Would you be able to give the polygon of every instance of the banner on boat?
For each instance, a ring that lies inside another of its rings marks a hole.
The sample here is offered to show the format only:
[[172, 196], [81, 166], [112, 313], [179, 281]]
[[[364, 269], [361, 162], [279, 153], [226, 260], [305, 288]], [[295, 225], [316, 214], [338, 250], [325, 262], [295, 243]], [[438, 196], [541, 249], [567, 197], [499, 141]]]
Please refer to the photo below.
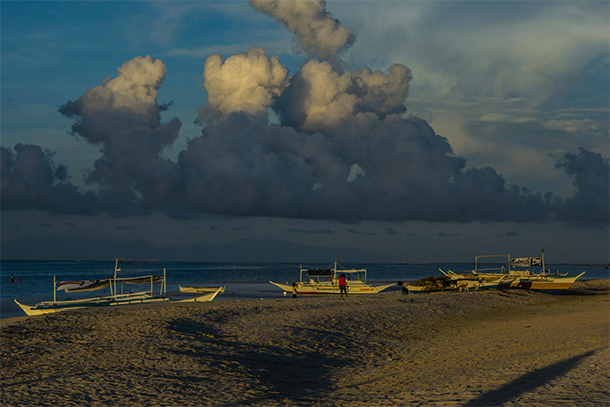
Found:
[[511, 258], [509, 264], [510, 266], [517, 267], [541, 267], [542, 265], [542, 258], [526, 257], [522, 257], [524, 258]]
[[78, 281], [64, 281], [60, 282], [56, 290], [59, 291], [64, 290], [69, 293], [76, 292], [93, 291], [109, 287], [112, 281], [114, 282], [130, 284], [147, 284], [165, 279], [164, 277], [154, 276], [140, 276], [138, 277], [133, 277], [110, 279], [102, 279]]
[[110, 283], [110, 279], [105, 279], [101, 280], [97, 279], [98, 280], [72, 281], [60, 282], [57, 288], [57, 291], [64, 290], [68, 292], [93, 291], [108, 287], [109, 287]]

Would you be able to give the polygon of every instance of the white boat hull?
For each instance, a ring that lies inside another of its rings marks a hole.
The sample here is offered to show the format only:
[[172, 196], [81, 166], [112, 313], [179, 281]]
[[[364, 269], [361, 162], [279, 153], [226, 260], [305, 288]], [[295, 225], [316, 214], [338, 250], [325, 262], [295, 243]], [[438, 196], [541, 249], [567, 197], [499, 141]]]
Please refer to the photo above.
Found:
[[510, 285], [506, 284], [506, 288], [518, 288], [536, 290], [565, 290], [571, 288], [575, 281], [584, 274], [584, 272], [577, 276], [563, 276], [541, 275], [533, 275], [525, 277], [518, 277], [510, 281]]
[[[334, 285], [329, 282], [311, 283], [305, 283], [301, 282], [296, 285], [297, 294], [306, 295], [341, 295], [340, 290], [338, 285]], [[376, 287], [361, 283], [359, 284], [347, 284], [347, 291], [349, 295], [353, 295], [376, 294], [396, 284], [395, 283]], [[292, 293], [293, 288], [292, 285], [276, 283], [272, 281], [269, 282], [288, 293]]]
[[167, 297], [153, 296], [148, 293], [138, 293], [130, 294], [122, 298], [108, 297], [101, 297], [89, 299], [67, 301], [49, 302], [43, 302], [33, 306], [22, 304], [15, 300], [15, 303], [29, 316], [33, 316], [75, 310], [80, 309], [135, 305], [163, 302], [208, 302], [213, 300], [223, 287], [221, 287], [215, 292], [192, 298], [173, 300]]
[[224, 293], [225, 291], [225, 286], [221, 287], [215, 287], [193, 286], [181, 286], [180, 284], [179, 288], [180, 292], [189, 293], [210, 293], [215, 292], [220, 288], [220, 292], [218, 293]]

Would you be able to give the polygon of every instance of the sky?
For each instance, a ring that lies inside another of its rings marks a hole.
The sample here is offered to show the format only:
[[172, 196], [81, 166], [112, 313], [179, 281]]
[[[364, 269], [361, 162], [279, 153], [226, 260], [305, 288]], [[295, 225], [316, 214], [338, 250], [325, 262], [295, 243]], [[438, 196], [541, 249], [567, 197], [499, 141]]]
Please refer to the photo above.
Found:
[[[102, 239], [123, 243], [128, 248], [137, 241], [160, 248], [222, 245], [244, 240], [303, 244], [303, 257], [312, 258], [320, 247], [357, 249], [389, 262], [471, 261], [475, 255], [511, 253], [516, 256], [538, 256], [543, 248], [549, 262], [608, 263], [609, 183], [610, 5], [605, 1], [252, 1], [163, 2], [5, 1], [1, 2], [1, 238], [5, 248], [28, 239], [79, 239], [92, 245]], [[4, 260], [18, 255], [2, 250]], [[24, 258], [40, 258], [34, 250]]]

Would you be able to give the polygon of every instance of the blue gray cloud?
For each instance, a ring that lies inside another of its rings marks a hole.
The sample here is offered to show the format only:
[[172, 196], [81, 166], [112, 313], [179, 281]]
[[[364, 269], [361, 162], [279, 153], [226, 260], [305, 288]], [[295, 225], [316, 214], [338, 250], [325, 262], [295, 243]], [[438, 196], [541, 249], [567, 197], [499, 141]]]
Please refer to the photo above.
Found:
[[[608, 225], [608, 160], [585, 149], [564, 155], [555, 166], [574, 179], [576, 194], [565, 200], [550, 192], [536, 192], [510, 183], [492, 167], [467, 168], [465, 158], [455, 154], [448, 139], [438, 134], [424, 119], [404, 114], [412, 73], [404, 64], [393, 64], [385, 71], [366, 68], [350, 70], [348, 66], [325, 62], [323, 55], [334, 56], [351, 43], [347, 39], [332, 53], [315, 41], [303, 45], [315, 57], [289, 78], [278, 57], [268, 57], [259, 48], [224, 60], [217, 54], [207, 60], [204, 86], [210, 91], [203, 117], [207, 123], [200, 136], [190, 139], [175, 161], [164, 157], [164, 151], [178, 139], [182, 121], [176, 117], [163, 123], [160, 112], [171, 107], [156, 100], [167, 71], [162, 60], [139, 56], [121, 65], [117, 77], [109, 79], [59, 108], [59, 113], [74, 120], [71, 133], [99, 147], [101, 155], [84, 179], [96, 192], [81, 193], [71, 182], [65, 166], [52, 164], [52, 156], [36, 146], [16, 145], [13, 151], [2, 147], [2, 210], [37, 209], [54, 213], [96, 214], [102, 212], [121, 215], [161, 212], [177, 218], [197, 217], [203, 214], [358, 221], [363, 220], [405, 221], [409, 220], [470, 222], [483, 221], [547, 222], [557, 220], [584, 225]], [[278, 115], [280, 123], [271, 124], [266, 114], [270, 108]], [[250, 95], [254, 104], [244, 102], [239, 95]], [[283, 1], [271, 1], [264, 5], [284, 5]]]

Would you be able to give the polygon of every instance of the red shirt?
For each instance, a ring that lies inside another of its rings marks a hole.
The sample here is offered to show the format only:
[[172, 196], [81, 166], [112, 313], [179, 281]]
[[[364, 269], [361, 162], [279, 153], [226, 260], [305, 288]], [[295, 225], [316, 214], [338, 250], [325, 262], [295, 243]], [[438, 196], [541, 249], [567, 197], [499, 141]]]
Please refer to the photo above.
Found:
[[346, 281], [345, 276], [344, 278], [343, 276], [339, 278], [339, 285], [346, 285]]

